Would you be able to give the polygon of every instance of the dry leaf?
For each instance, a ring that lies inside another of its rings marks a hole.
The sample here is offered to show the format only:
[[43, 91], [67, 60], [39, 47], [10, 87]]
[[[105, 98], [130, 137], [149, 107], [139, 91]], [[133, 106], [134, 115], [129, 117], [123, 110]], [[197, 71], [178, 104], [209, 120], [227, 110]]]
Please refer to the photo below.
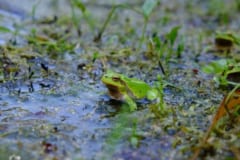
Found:
[[224, 116], [228, 113], [230, 113], [229, 111], [233, 109], [237, 106], [240, 105], [240, 90], [238, 90], [234, 92], [228, 96], [225, 96], [222, 102], [219, 107], [217, 112], [214, 117], [212, 121], [212, 123], [210, 127], [211, 127], [215, 126], [218, 121]]
[[[225, 96], [218, 109], [213, 119], [211, 124], [206, 133], [204, 137], [200, 143], [201, 144], [200, 146], [203, 146], [206, 142], [208, 139], [213, 128], [221, 118], [222, 118], [227, 114], [231, 115], [230, 112], [231, 110], [235, 109], [236, 106], [240, 105], [240, 90], [233, 90], [233, 92], [232, 92], [226, 96]], [[201, 150], [201, 148], [200, 147], [195, 150], [195, 151], [194, 155], [189, 159], [193, 160], [197, 159], [198, 156]]]

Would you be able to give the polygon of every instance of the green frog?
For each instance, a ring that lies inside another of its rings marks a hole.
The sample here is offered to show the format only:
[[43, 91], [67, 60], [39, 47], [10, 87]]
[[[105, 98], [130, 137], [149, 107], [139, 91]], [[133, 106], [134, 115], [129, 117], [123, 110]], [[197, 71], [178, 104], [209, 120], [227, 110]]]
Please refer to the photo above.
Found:
[[130, 109], [130, 111], [133, 111], [137, 109], [137, 107], [136, 103], [133, 99], [141, 99], [146, 98], [149, 100], [153, 100], [157, 98], [158, 96], [158, 90], [152, 87], [143, 81], [139, 80], [135, 78], [130, 78], [122, 74], [117, 73], [112, 71], [108, 71], [107, 73], [102, 76], [101, 80], [106, 86], [108, 88], [109, 94], [113, 99], [120, 100], [125, 102], [129, 105]]

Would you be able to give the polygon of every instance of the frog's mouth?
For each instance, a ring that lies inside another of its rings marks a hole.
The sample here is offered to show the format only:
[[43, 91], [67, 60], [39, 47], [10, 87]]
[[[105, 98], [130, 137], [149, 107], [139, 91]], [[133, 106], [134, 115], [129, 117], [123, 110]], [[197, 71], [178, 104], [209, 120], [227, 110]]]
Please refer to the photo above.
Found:
[[119, 88], [113, 85], [108, 84], [105, 86], [107, 86], [110, 96], [114, 99], [118, 100], [122, 100], [123, 96], [123, 95], [119, 89]]

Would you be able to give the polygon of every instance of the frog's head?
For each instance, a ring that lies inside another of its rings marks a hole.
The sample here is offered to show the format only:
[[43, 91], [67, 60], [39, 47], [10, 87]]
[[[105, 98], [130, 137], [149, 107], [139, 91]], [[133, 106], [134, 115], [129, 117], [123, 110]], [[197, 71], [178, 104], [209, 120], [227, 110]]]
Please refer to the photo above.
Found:
[[111, 96], [115, 99], [121, 100], [125, 91], [125, 86], [122, 80], [122, 75], [120, 74], [109, 71], [110, 72], [105, 73], [101, 79], [101, 81], [105, 84], [109, 91], [110, 96]]

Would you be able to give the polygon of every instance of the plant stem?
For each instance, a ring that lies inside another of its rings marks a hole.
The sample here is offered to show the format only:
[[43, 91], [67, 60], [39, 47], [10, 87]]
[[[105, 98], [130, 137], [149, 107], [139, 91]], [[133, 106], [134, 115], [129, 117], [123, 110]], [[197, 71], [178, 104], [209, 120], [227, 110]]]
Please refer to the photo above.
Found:
[[119, 6], [116, 6], [112, 7], [112, 8], [109, 13], [106, 20], [105, 21], [102, 27], [95, 38], [94, 37], [94, 42], [96, 42], [100, 41], [101, 38], [103, 33], [105, 30], [107, 26], [111, 19], [111, 18], [113, 15], [115, 11]]
[[149, 20], [148, 17], [145, 17], [144, 20], [144, 25], [142, 30], [142, 34], [138, 45], [138, 48], [139, 50], [142, 45], [145, 38], [145, 33], [147, 28], [148, 20]]
[[74, 26], [75, 27], [77, 31], [79, 36], [81, 36], [81, 30], [78, 28], [79, 22], [76, 16], [76, 14], [74, 8], [74, 4], [72, 3], [75, 3], [71, 0], [70, 2], [71, 10], [72, 18]]

